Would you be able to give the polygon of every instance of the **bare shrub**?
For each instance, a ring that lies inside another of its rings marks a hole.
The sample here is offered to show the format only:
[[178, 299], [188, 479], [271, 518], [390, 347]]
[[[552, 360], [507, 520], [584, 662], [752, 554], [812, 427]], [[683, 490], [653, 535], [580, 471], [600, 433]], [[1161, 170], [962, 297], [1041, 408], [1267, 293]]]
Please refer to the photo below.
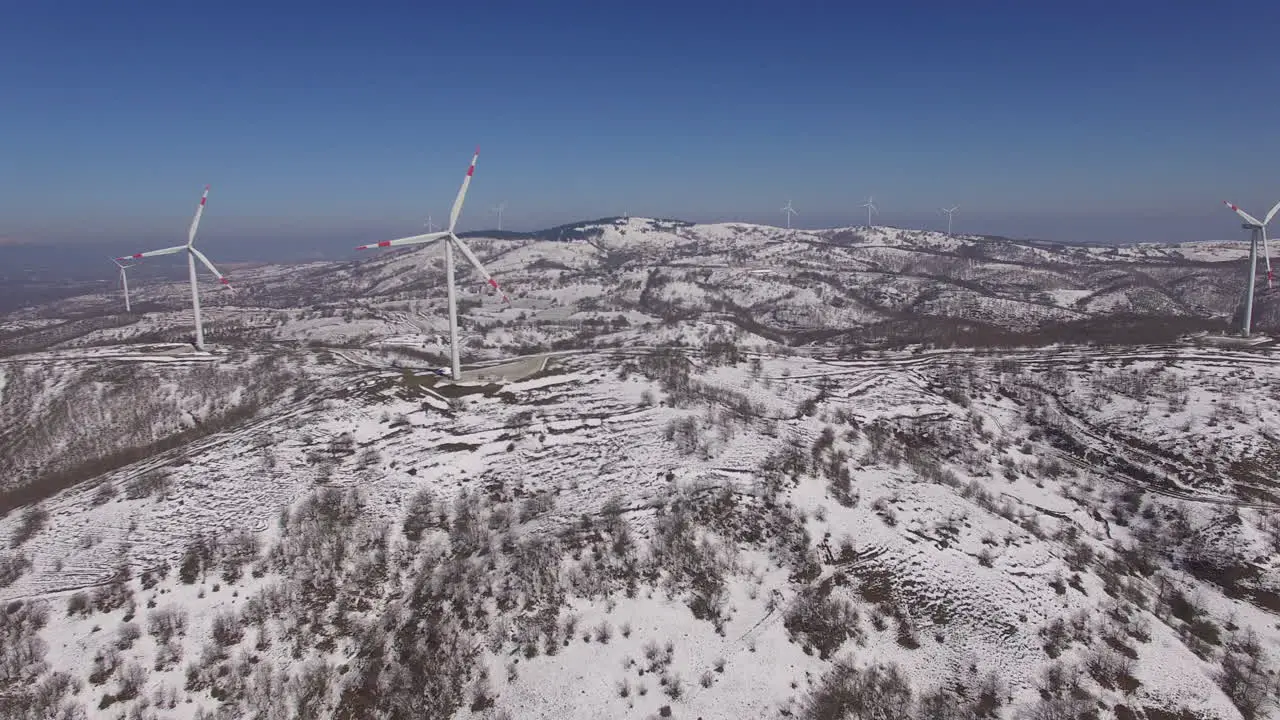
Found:
[[187, 615], [186, 611], [174, 606], [168, 606], [148, 613], [147, 628], [148, 633], [154, 637], [158, 643], [163, 644], [169, 642], [173, 637], [184, 635], [187, 627]]
[[832, 667], [821, 679], [803, 703], [802, 716], [809, 720], [824, 720], [840, 718], [910, 718], [913, 710], [912, 692], [908, 682], [895, 665], [873, 665], [860, 671], [850, 660], [844, 659], [834, 663]]
[[142, 633], [140, 628], [136, 623], [126, 622], [119, 625], [116, 647], [121, 650], [126, 650], [132, 647], [135, 641], [141, 637]]
[[100, 483], [95, 490], [90, 501], [90, 505], [95, 507], [104, 505], [112, 500], [117, 494], [117, 489], [112, 481], [107, 480]]
[[10, 552], [0, 552], [0, 588], [8, 587], [26, 572], [32, 565], [26, 554], [20, 551]]
[[49, 517], [48, 512], [42, 507], [38, 505], [33, 505], [24, 510], [19, 519], [18, 526], [14, 531], [11, 540], [11, 545], [15, 548], [19, 547], [45, 527]]
[[117, 691], [114, 698], [118, 701], [127, 701], [137, 697], [145, 682], [147, 674], [145, 669], [135, 662], [129, 662], [119, 669], [117, 676]]
[[67, 604], [67, 616], [84, 615], [89, 615], [92, 611], [92, 606], [90, 600], [89, 595], [83, 591], [79, 591], [69, 596]]
[[125, 498], [132, 500], [142, 499], [157, 494], [162, 497], [166, 496], [171, 483], [168, 472], [162, 469], [154, 469], [134, 477], [125, 484]]
[[1086, 658], [1085, 667], [1091, 677], [1103, 687], [1109, 689], [1122, 688], [1127, 678], [1132, 678], [1134, 664], [1132, 660], [1108, 648], [1096, 648], [1090, 652]]
[[237, 644], [243, 637], [243, 628], [238, 617], [234, 611], [224, 611], [216, 614], [212, 620], [211, 629], [212, 640], [220, 646], [224, 648]]
[[669, 674], [664, 672], [659, 682], [663, 685], [663, 691], [671, 700], [679, 700], [684, 694], [682, 678], [677, 674]]
[[424, 488], [414, 492], [407, 505], [406, 514], [402, 526], [405, 537], [411, 542], [418, 542], [425, 531], [435, 526], [434, 518], [435, 498], [429, 489]]
[[857, 621], [857, 614], [850, 603], [844, 599], [832, 597], [830, 587], [805, 587], [797, 595], [785, 611], [784, 625], [794, 642], [800, 642], [818, 649], [820, 659], [827, 659], [851, 636]]
[[1256, 634], [1251, 628], [1234, 636], [1227, 642], [1221, 662], [1221, 670], [1218, 676], [1219, 685], [1247, 720], [1264, 717], [1268, 707], [1275, 704], [1277, 688], [1274, 678], [1274, 671], [1267, 661], [1267, 655]]

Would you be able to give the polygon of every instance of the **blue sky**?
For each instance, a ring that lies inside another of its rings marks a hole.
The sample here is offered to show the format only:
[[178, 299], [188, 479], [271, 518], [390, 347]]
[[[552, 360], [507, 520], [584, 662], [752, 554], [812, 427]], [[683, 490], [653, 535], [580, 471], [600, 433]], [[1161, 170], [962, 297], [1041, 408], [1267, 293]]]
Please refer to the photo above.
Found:
[[474, 145], [483, 152], [460, 228], [494, 227], [493, 204], [507, 200], [506, 227], [529, 228], [623, 213], [705, 220], [784, 221], [778, 210], [790, 197], [806, 227], [858, 224], [862, 198], [874, 192], [884, 224], [941, 227], [940, 205], [958, 204], [957, 229], [1064, 240], [1188, 240], [1244, 237], [1220, 202], [1226, 197], [1259, 214], [1280, 196], [1278, 111], [1280, 54], [1267, 47], [1280, 20], [1277, 3], [1103, 2], [840, 3], [674, 2], [273, 3], [11, 2], [0, 29], [0, 239], [46, 242], [99, 241], [126, 245], [181, 240], [203, 184], [213, 184], [202, 237], [273, 242], [311, 238], [356, 243], [413, 232], [428, 214], [445, 217]]

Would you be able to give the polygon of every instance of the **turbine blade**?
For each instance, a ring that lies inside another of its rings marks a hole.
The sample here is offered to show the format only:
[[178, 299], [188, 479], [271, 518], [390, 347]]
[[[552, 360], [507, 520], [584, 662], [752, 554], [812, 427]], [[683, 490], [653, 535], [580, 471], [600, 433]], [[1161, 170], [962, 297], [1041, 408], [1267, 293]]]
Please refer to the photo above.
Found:
[[471, 181], [478, 160], [479, 148], [477, 147], [470, 165], [467, 171], [455, 201], [451, 210], [449, 225], [447, 230], [451, 233], [455, 230], [457, 220], [462, 208], [467, 190]]
[[191, 252], [216, 276], [221, 283], [231, 289], [230, 280], [218, 271], [217, 269], [206, 256], [197, 249], [191, 247]]
[[210, 188], [207, 184], [202, 195], [191, 225], [189, 230], [188, 245], [193, 245], [196, 236], [197, 230], [199, 224], [207, 201], [207, 197], [209, 193]]
[[466, 259], [471, 263], [488, 284], [492, 287], [501, 295], [504, 302], [510, 305], [510, 300], [504, 291], [500, 287], [496, 280], [488, 273], [475, 255], [456, 235], [449, 233], [449, 238]]
[[1264, 220], [1263, 225], [1269, 224], [1269, 223], [1277, 213], [1280, 209], [1280, 202], [1277, 202], [1266, 215]]
[[359, 250], [390, 247], [428, 243], [439, 239], [448, 235], [448, 232], [435, 232], [420, 235], [363, 245], [355, 247]]
[[1258, 220], [1242, 210], [1240, 208], [1228, 201], [1224, 200], [1223, 202], [1231, 209], [1247, 222], [1256, 225], [1262, 225]]
[[132, 255], [116, 258], [117, 261], [126, 261], [132, 259], [139, 259], [149, 257], [172, 254], [181, 252], [188, 247], [184, 245], [139, 253], [136, 253]]

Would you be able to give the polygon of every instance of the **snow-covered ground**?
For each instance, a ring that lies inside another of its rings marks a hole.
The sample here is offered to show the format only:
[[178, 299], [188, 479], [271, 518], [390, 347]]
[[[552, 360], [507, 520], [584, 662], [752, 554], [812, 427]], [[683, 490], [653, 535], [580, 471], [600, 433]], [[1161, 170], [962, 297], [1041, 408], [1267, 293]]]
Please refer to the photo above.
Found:
[[[33, 566], [0, 591], [0, 598], [50, 606], [44, 638], [48, 668], [88, 679], [129, 613], [144, 635], [119, 655], [121, 668], [134, 659], [147, 671], [141, 698], [177, 695], [173, 709], [151, 700], [157, 716], [189, 718], [220, 703], [243, 708], [254, 690], [210, 690], [186, 669], [255, 657], [296, 680], [307, 658], [345, 667], [359, 656], [359, 638], [348, 634], [292, 657], [285, 620], [267, 621], [270, 649], [255, 650], [256, 630], [211, 655], [214, 617], [239, 612], [274, 584], [300, 582], [268, 560], [249, 564], [262, 570], [227, 582], [213, 570], [188, 585], [175, 577], [192, 538], [250, 533], [265, 550], [281, 540], [281, 512], [323, 488], [359, 492], [362, 523], [388, 531], [391, 578], [355, 618], [377, 619], [422, 547], [450, 547], [450, 530], [428, 530], [422, 546], [405, 543], [401, 528], [410, 496], [426, 487], [446, 510], [460, 497], [483, 497], [490, 528], [527, 498], [550, 498], [545, 511], [510, 525], [516, 537], [563, 542], [558, 574], [565, 594], [553, 614], [577, 623], [556, 653], [526, 652], [515, 629], [519, 612], [493, 606], [457, 717], [648, 717], [671, 705], [679, 717], [766, 717], [799, 710], [834, 658], [897, 665], [920, 692], [949, 681], [994, 673], [1005, 687], [1004, 716], [1036, 703], [1044, 670], [1055, 662], [1077, 667], [1082, 685], [1106, 705], [1185, 707], [1227, 718], [1240, 717], [1216, 682], [1221, 649], [1231, 627], [1254, 629], [1270, 654], [1280, 648], [1274, 607], [1209, 582], [1170, 558], [1155, 575], [1116, 580], [1107, 563], [1135, 536], [1139, 513], [1119, 525], [1111, 501], [1135, 481], [1102, 460], [1119, 452], [1154, 473], [1141, 508], [1181, 507], [1193, 529], [1211, 527], [1228, 503], [1242, 523], [1233, 539], [1258, 572], [1248, 587], [1275, 590], [1280, 573], [1271, 551], [1276, 488], [1248, 479], [1214, 483], [1197, 460], [1265, 461], [1280, 407], [1247, 388], [1280, 386], [1280, 356], [1267, 352], [1167, 347], [1114, 350], [1061, 347], [993, 354], [968, 352], [886, 353], [854, 360], [756, 354], [727, 365], [696, 354], [662, 355], [663, 370], [644, 349], [555, 355], [538, 376], [450, 401], [426, 380], [338, 358], [320, 384], [343, 391], [305, 401], [50, 497], [41, 504], [48, 519], [19, 549]], [[745, 525], [795, 517], [803, 554], [790, 556], [764, 536], [747, 536], [706, 518], [693, 526], [724, 574], [720, 621], [697, 618], [690, 608], [697, 593], [660, 566], [630, 592], [588, 570], [613, 556], [569, 551], [584, 522], [624, 521], [647, 558], [680, 497], [695, 505], [723, 492]], [[821, 586], [857, 613], [837, 622], [850, 637], [822, 654], [790, 618], [802, 596]], [[1160, 584], [1181, 589], [1220, 630], [1219, 644], [1189, 645], [1187, 624], [1159, 605]], [[1133, 653], [1131, 690], [1107, 689], [1084, 670], [1104, 637]], [[178, 662], [154, 671], [160, 644], [146, 632], [149, 614], [169, 606], [187, 611]], [[123, 564], [136, 608], [67, 615], [72, 596], [108, 588]], [[156, 348], [48, 352], [45, 362], [151, 359], [162, 372], [176, 349]], [[71, 697], [105, 718], [138, 700], [97, 708], [119, 683], [116, 669], [103, 684], [86, 683]], [[1088, 638], [1046, 655], [1045, 630], [1058, 621], [1080, 624]], [[159, 470], [168, 478], [163, 491], [130, 500], [122, 489]], [[335, 711], [348, 680], [337, 674], [320, 701]], [[800, 452], [796, 474], [769, 469], [790, 447]], [[1071, 435], [1087, 449], [1078, 453], [1044, 435], [1044, 427]], [[487, 700], [472, 707], [478, 668], [487, 668]], [[167, 565], [171, 570], [150, 589], [141, 589], [142, 572]], [[0, 536], [12, 536], [24, 513], [0, 518]], [[834, 478], [843, 472], [855, 499], [840, 499]], [[505, 562], [500, 529], [491, 537], [498, 569]], [[1061, 458], [1063, 471], [1043, 470], [1049, 458]], [[805, 575], [800, 557], [810, 557], [817, 575]], [[1096, 559], [1079, 561], [1082, 544]]]

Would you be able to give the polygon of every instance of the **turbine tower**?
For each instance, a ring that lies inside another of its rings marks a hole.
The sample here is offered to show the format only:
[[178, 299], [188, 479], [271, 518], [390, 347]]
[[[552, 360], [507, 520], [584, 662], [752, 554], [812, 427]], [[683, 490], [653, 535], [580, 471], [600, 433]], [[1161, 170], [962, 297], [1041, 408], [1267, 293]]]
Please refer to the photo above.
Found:
[[952, 235], [952, 221], [954, 212], [959, 209], [957, 205], [950, 208], [942, 208], [941, 211], [947, 214], [948, 219], [947, 232], [948, 236]]
[[112, 261], [118, 266], [121, 284], [123, 291], [125, 304], [127, 313], [131, 313], [131, 308], [128, 285], [127, 284], [127, 276], [126, 271], [131, 265], [125, 263], [120, 259], [112, 258]]
[[[1259, 236], [1263, 237], [1264, 245], [1266, 238], [1266, 226], [1280, 209], [1280, 201], [1276, 204], [1266, 216], [1265, 221], [1260, 221], [1225, 199], [1223, 202], [1245, 221], [1242, 225], [1243, 229], [1250, 230], [1250, 250], [1249, 273], [1246, 289], [1245, 308], [1242, 326], [1242, 336], [1250, 337], [1257, 266], [1257, 253]], [[1269, 287], [1271, 280], [1271, 270], [1268, 256], [1267, 261]]]
[[195, 333], [194, 344], [197, 350], [205, 351], [198, 290], [198, 281], [195, 263], [197, 259], [208, 268], [223, 285], [231, 289], [229, 279], [221, 273], [216, 268], [206, 256], [194, 247], [197, 231], [207, 200], [210, 187], [206, 185], [189, 230], [187, 243], [183, 245], [135, 254], [115, 259], [120, 262], [148, 257], [181, 253], [185, 251], [187, 255], [189, 272]]
[[360, 246], [356, 250], [422, 244], [443, 240], [448, 298], [450, 344], [451, 348], [451, 376], [455, 382], [461, 380], [454, 259], [453, 252], [455, 248], [468, 260], [490, 286], [500, 293], [504, 302], [510, 304], [510, 300], [493, 277], [488, 273], [475, 255], [455, 234], [456, 224], [478, 160], [479, 149], [477, 148], [452, 207], [447, 230]]
[[871, 219], [873, 213], [878, 214], [878, 210], [875, 205], [872, 196], [869, 196], [867, 202], [859, 207], [866, 207], [868, 219], [867, 222], [867, 227], [870, 229], [872, 220]]
[[791, 219], [792, 215], [798, 215], [798, 212], [793, 208], [790, 200], [788, 200], [787, 204], [780, 210], [786, 214], [786, 225], [787, 229], [791, 229]]
[[497, 227], [498, 232], [502, 230], [502, 218], [507, 205], [506, 201], [503, 201], [492, 209], [492, 212], [496, 213], [498, 218]]

